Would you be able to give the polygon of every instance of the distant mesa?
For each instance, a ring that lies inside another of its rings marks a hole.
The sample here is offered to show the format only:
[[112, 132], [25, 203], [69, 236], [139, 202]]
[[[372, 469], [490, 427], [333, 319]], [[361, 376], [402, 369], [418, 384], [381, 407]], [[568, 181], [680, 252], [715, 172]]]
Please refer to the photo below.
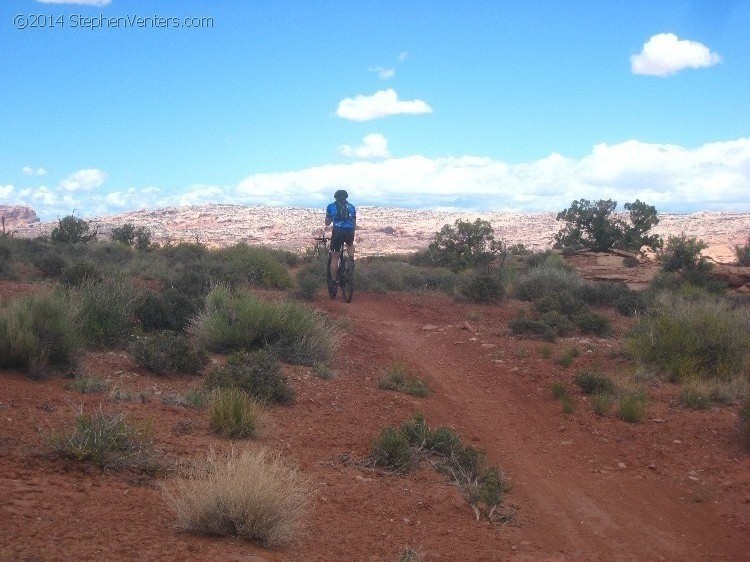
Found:
[[4, 205], [0, 205], [0, 218], [4, 218], [4, 226], [6, 230], [10, 230], [16, 228], [29, 225], [40, 221], [35, 212], [31, 207], [18, 205], [12, 206]]

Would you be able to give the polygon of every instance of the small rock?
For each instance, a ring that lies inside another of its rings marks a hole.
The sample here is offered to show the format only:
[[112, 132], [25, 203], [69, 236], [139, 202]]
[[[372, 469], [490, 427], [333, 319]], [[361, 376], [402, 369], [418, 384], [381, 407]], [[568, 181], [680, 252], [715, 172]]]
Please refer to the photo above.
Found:
[[622, 462], [618, 462], [618, 468], [623, 469], [627, 468], [627, 466], [626, 464]]
[[422, 326], [422, 330], [428, 331], [435, 330], [439, 327], [438, 326], [430, 324], [426, 324]]

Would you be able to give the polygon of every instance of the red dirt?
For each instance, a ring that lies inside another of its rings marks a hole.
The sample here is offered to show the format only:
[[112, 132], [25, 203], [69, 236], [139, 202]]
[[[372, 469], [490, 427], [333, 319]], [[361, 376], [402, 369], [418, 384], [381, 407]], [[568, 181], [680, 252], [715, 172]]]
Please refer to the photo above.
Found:
[[[619, 339], [571, 338], [550, 345], [551, 357], [542, 358], [543, 342], [513, 338], [506, 325], [522, 304], [511, 300], [491, 307], [459, 303], [445, 296], [356, 294], [351, 305], [320, 299], [315, 303], [343, 325], [350, 335], [342, 344], [333, 380], [321, 380], [308, 367], [284, 367], [299, 398], [294, 406], [272, 408], [270, 425], [260, 442], [296, 461], [311, 480], [314, 493], [306, 534], [290, 546], [270, 551], [236, 538], [204, 537], [178, 531], [159, 491], [165, 479], [143, 480], [127, 472], [105, 472], [52, 456], [43, 436], [71, 422], [78, 407], [124, 411], [134, 420], [152, 420], [157, 444], [173, 460], [201, 459], [210, 447], [227, 448], [226, 442], [210, 433], [204, 411], [163, 404], [162, 398], [200, 384], [200, 377], [157, 377], [136, 366], [124, 351], [92, 353], [85, 356], [85, 370], [133, 392], [144, 392], [145, 402], [111, 401], [106, 394], [83, 394], [66, 389], [67, 379], [53, 378], [37, 383], [16, 372], [3, 372], [0, 401], [0, 560], [398, 560], [400, 550], [411, 545], [429, 560], [747, 560], [750, 552], [750, 455], [740, 444], [736, 406], [693, 412], [678, 406], [676, 387], [666, 384], [650, 386], [648, 417], [640, 424], [628, 424], [614, 416], [597, 417], [578, 392], [576, 413], [565, 415], [549, 390], [555, 380], [571, 381], [577, 371], [593, 365], [614, 376], [634, 368], [617, 353]], [[373, 438], [386, 426], [399, 424], [419, 410], [431, 426], [449, 425], [467, 442], [486, 451], [491, 464], [501, 466], [513, 486], [504, 504], [516, 511], [515, 521], [503, 527], [479, 521], [446, 477], [425, 466], [401, 476], [363, 468]], [[377, 381], [394, 361], [403, 361], [427, 381], [433, 393], [424, 399], [378, 389]], [[567, 369], [555, 360], [571, 344], [583, 351]], [[612, 316], [619, 335], [632, 321]]]

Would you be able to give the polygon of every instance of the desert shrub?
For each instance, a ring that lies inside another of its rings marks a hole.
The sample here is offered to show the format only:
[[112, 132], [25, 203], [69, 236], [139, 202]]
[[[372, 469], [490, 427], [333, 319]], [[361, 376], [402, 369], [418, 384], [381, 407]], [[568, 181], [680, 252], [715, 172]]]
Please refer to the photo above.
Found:
[[407, 546], [402, 549], [399, 553], [399, 562], [420, 562], [423, 558], [419, 551], [413, 547]]
[[590, 395], [590, 401], [592, 409], [597, 416], [606, 416], [611, 410], [614, 399], [614, 395], [608, 392], [596, 392]]
[[680, 388], [680, 402], [689, 409], [700, 410], [709, 409], [713, 403], [710, 386], [702, 381], [688, 381]]
[[471, 268], [488, 268], [505, 250], [503, 243], [494, 239], [494, 232], [489, 222], [478, 218], [473, 222], [459, 220], [455, 220], [455, 225], [445, 225], [435, 235], [434, 240], [428, 247], [426, 253], [433, 265], [449, 268], [454, 271], [459, 271]]
[[230, 356], [226, 364], [213, 369], [207, 376], [206, 382], [207, 388], [235, 388], [246, 392], [255, 399], [266, 404], [291, 404], [294, 400], [294, 390], [288, 383], [274, 354], [264, 349], [253, 352], [239, 352]]
[[737, 260], [738, 264], [742, 266], [750, 266], [750, 235], [744, 245], [744, 246], [735, 245], [735, 253]]
[[611, 331], [611, 324], [608, 318], [595, 312], [589, 310], [585, 310], [575, 315], [573, 319], [575, 324], [582, 332], [594, 334], [600, 336], [607, 336]]
[[235, 293], [223, 286], [217, 286], [207, 295], [205, 307], [191, 322], [189, 329], [200, 346], [210, 351], [219, 352], [244, 349], [249, 350], [266, 345], [282, 359], [290, 363], [312, 365], [317, 362], [325, 362], [331, 358], [336, 344], [336, 331], [332, 323], [319, 313], [298, 302], [275, 302], [262, 300], [252, 295]]
[[557, 400], [561, 399], [568, 394], [567, 388], [564, 382], [560, 381], [555, 381], [551, 387], [551, 392], [553, 399]]
[[554, 341], [556, 338], [556, 331], [553, 327], [541, 320], [535, 320], [527, 318], [522, 315], [520, 315], [508, 323], [513, 333], [520, 335], [529, 335], [538, 336], [547, 341]]
[[264, 413], [261, 406], [251, 398], [247, 392], [234, 388], [220, 388], [212, 392], [208, 405], [209, 426], [215, 433], [230, 439], [240, 439], [251, 438], [256, 436], [262, 421]]
[[68, 389], [74, 390], [85, 394], [103, 392], [109, 388], [109, 384], [106, 379], [93, 375], [82, 373], [77, 373], [71, 382], [67, 386]]
[[688, 237], [684, 233], [678, 236], [669, 236], [667, 243], [663, 251], [659, 257], [664, 271], [673, 272], [691, 270], [709, 270], [712, 266], [700, 252], [708, 247], [702, 240], [698, 240], [695, 236]]
[[616, 389], [615, 385], [609, 377], [601, 373], [593, 371], [581, 371], [574, 378], [574, 383], [581, 389], [584, 394], [589, 395], [600, 394], [605, 393], [610, 394], [614, 393]]
[[750, 449], [750, 399], [746, 399], [743, 406], [740, 410], [739, 416], [740, 424], [740, 434], [746, 446]]
[[619, 400], [619, 414], [622, 419], [630, 423], [639, 423], [645, 417], [647, 410], [647, 399], [645, 393], [638, 391], [626, 392], [621, 393]]
[[598, 306], [611, 306], [621, 297], [630, 293], [630, 291], [626, 284], [622, 282], [616, 282], [600, 281], [598, 282], [583, 282], [578, 286], [576, 296], [589, 305]]
[[190, 477], [173, 481], [166, 486], [164, 496], [168, 506], [176, 513], [177, 525], [182, 529], [210, 535], [235, 535], [267, 547], [276, 547], [289, 543], [297, 536], [305, 520], [309, 505], [309, 483], [301, 473], [279, 457], [262, 450], [244, 449], [240, 451], [233, 451], [224, 459], [212, 454], [203, 468], [194, 470]]
[[378, 384], [379, 388], [386, 390], [393, 390], [416, 396], [425, 397], [429, 392], [427, 385], [417, 376], [411, 374], [406, 366], [402, 363], [395, 363], [390, 367], [385, 375], [379, 379]]
[[373, 440], [371, 448], [373, 461], [375, 465], [401, 472], [405, 472], [409, 470], [413, 463], [412, 454], [409, 441], [402, 431], [397, 428], [390, 427], [383, 430], [377, 438]]
[[316, 268], [306, 267], [297, 272], [296, 278], [297, 284], [297, 295], [304, 300], [313, 301], [320, 289], [324, 284], [324, 275]]
[[130, 350], [136, 362], [140, 365], [158, 374], [174, 374], [178, 373], [193, 374], [199, 373], [208, 361], [208, 356], [204, 350], [194, 347], [188, 338], [181, 334], [165, 330], [160, 332], [146, 334], [136, 337], [131, 344]]
[[490, 302], [502, 299], [504, 292], [504, 288], [501, 280], [498, 275], [490, 273], [475, 273], [464, 279], [460, 290], [465, 297], [474, 302]]
[[611, 217], [618, 203], [612, 200], [591, 201], [583, 199], [573, 201], [570, 207], [558, 213], [557, 220], [563, 220], [567, 224], [555, 236], [554, 248], [589, 248], [595, 251], [606, 251], [615, 248], [637, 252], [645, 246], [655, 250], [661, 246], [661, 238], [657, 235], [649, 235], [648, 232], [659, 223], [656, 208], [637, 200], [633, 203], [627, 203], [623, 206], [629, 213], [629, 222]]
[[710, 296], [691, 299], [663, 293], [658, 296], [647, 315], [642, 316], [627, 341], [627, 346], [633, 356], [642, 363], [662, 369], [671, 381], [685, 380], [694, 377], [707, 379], [716, 378], [725, 380], [747, 377], [750, 360], [750, 312], [746, 309], [733, 309], [726, 300]]
[[463, 446], [459, 435], [452, 429], [445, 427], [439, 427], [428, 432], [425, 445], [428, 450], [438, 455], [446, 458], [450, 457]]
[[637, 314], [643, 313], [647, 308], [647, 300], [643, 294], [633, 291], [631, 291], [618, 297], [614, 302], [614, 308], [621, 316], [631, 317]]
[[72, 264], [64, 268], [60, 277], [60, 282], [64, 285], [70, 287], [76, 287], [88, 283], [97, 283], [102, 281], [103, 277], [97, 266], [90, 262], [86, 261], [77, 261]]
[[258, 287], [284, 289], [293, 287], [293, 281], [285, 265], [278, 258], [278, 254], [264, 247], [252, 246], [241, 243], [230, 247], [209, 251], [207, 258], [212, 280], [232, 286], [246, 284]]
[[92, 233], [88, 222], [73, 215], [69, 215], [61, 219], [58, 219], [58, 225], [51, 231], [50, 240], [56, 243], [65, 243], [72, 244], [87, 243], [95, 239], [97, 234], [96, 228]]
[[527, 255], [522, 259], [526, 269], [531, 269], [539, 267], [557, 268], [562, 269], [571, 270], [572, 268], [566, 264], [562, 257], [559, 253], [552, 250], [544, 250], [546, 251], [532, 253]]
[[566, 289], [561, 289], [558, 293], [548, 292], [533, 300], [534, 309], [537, 313], [542, 314], [552, 312], [560, 314], [570, 318], [588, 309], [587, 305], [571, 291]]
[[568, 335], [572, 332], [574, 325], [567, 316], [555, 310], [552, 310], [539, 315], [539, 321], [549, 326], [554, 330], [555, 334], [563, 337]]
[[334, 372], [327, 363], [318, 362], [313, 365], [315, 375], [322, 379], [326, 380], [330, 380], [336, 377]]
[[150, 230], [145, 227], [137, 227], [132, 223], [126, 223], [121, 226], [113, 228], [111, 234], [111, 239], [116, 242], [135, 247], [136, 249], [143, 250], [148, 249], [151, 245], [151, 238], [152, 234]]
[[149, 473], [157, 472], [162, 464], [153, 446], [151, 426], [146, 423], [130, 424], [123, 413], [106, 413], [100, 409], [92, 414], [78, 413], [72, 426], [66, 427], [62, 431], [51, 433], [48, 438], [53, 449], [58, 455], [75, 460], [92, 463], [103, 469], [115, 469], [126, 468]]
[[139, 301], [134, 312], [142, 328], [147, 331], [158, 330], [164, 330], [181, 331], [188, 325], [191, 318], [196, 315], [203, 305], [203, 299], [182, 293], [174, 288], [168, 288], [160, 293], [147, 291]]
[[53, 253], [43, 253], [33, 259], [32, 263], [40, 272], [43, 277], [48, 278], [55, 278], [60, 276], [66, 268], [68, 262], [60, 255]]
[[531, 269], [519, 277], [516, 286], [516, 294], [520, 300], [535, 301], [545, 296], [553, 296], [565, 292], [575, 295], [582, 281], [577, 272], [562, 268], [545, 264]]
[[42, 376], [49, 369], [67, 369], [72, 365], [79, 346], [75, 333], [75, 324], [66, 303], [59, 293], [32, 295], [13, 300], [0, 308], [0, 366], [18, 368], [35, 377]]
[[142, 296], [141, 291], [136, 289], [128, 280], [106, 280], [102, 282], [86, 281], [68, 291], [69, 299], [76, 329], [85, 345], [97, 348], [120, 345], [126, 342], [133, 332], [135, 318], [134, 313]]
[[571, 366], [574, 359], [580, 355], [578, 349], [574, 346], [570, 346], [565, 349], [561, 355], [558, 361], [562, 366], [567, 367]]

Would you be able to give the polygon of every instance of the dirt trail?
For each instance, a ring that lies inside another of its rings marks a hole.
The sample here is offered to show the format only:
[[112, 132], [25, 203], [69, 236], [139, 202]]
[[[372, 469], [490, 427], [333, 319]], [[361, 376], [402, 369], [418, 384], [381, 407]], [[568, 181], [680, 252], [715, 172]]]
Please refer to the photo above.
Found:
[[[466, 308], [449, 301], [410, 307], [408, 299], [359, 295], [355, 304], [342, 310], [363, 328], [386, 341], [392, 353], [407, 358], [416, 369], [427, 376], [435, 394], [422, 405], [430, 425], [449, 424], [487, 453], [490, 460], [502, 466], [514, 485], [508, 500], [518, 506], [518, 527], [504, 530], [542, 559], [553, 557], [575, 560], [662, 560], [745, 559], [750, 553], [747, 522], [729, 519], [718, 503], [690, 497], [694, 491], [670, 465], [668, 457], [655, 462], [648, 437], [655, 427], [670, 431], [659, 417], [635, 427], [618, 420], [601, 420], [584, 411], [567, 418], [550, 396], [550, 383], [558, 375], [532, 351], [517, 352], [536, 344], [512, 339], [504, 329], [518, 304], [480, 309], [483, 321], [465, 321]], [[590, 354], [589, 362], [596, 362], [597, 349]], [[744, 484], [747, 492], [747, 469]]]

